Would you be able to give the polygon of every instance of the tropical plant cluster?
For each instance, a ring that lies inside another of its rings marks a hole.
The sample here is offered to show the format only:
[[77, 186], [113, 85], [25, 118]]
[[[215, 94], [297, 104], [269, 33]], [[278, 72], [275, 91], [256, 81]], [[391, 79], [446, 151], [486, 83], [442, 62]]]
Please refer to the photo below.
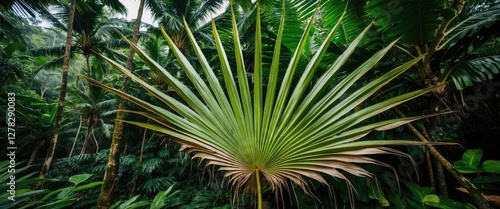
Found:
[[[239, 1], [223, 0], [138, 0], [134, 8], [127, 8], [122, 0], [10, 0], [0, 2], [0, 108], [8, 110], [9, 93], [15, 93], [15, 127], [7, 127], [7, 111], [0, 117], [2, 150], [8, 147], [7, 133], [15, 129], [15, 163], [12, 158], [0, 162], [1, 195], [0, 208], [248, 208], [500, 208], [500, 158], [498, 153], [500, 130], [500, 0], [389, 0], [348, 1], [274, 0]], [[154, 24], [144, 23], [144, 11], [150, 11]], [[131, 20], [122, 17], [136, 9], [138, 16]], [[15, 173], [15, 191], [11, 188]]]

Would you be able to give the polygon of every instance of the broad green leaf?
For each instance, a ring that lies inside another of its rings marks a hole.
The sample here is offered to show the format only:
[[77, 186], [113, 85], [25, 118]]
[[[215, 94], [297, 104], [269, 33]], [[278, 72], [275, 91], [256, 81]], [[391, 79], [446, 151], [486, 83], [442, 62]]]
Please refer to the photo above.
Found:
[[73, 183], [75, 186], [86, 180], [92, 176], [92, 174], [79, 174], [77, 175], [76, 175], [69, 177], [68, 181]]
[[126, 201], [122, 203], [118, 206], [119, 209], [123, 209], [127, 208], [136, 201], [139, 197], [139, 195], [137, 195], [133, 197]]
[[60, 192], [56, 197], [56, 199], [66, 199], [71, 193], [73, 188], [71, 187], [67, 187], [62, 190]]
[[500, 183], [500, 176], [481, 176], [471, 179], [471, 182], [474, 184], [489, 184]]
[[[432, 188], [430, 187], [422, 187], [417, 184], [411, 182], [405, 181], [404, 183], [410, 190], [413, 194], [419, 205], [419, 207], [424, 207], [426, 203], [425, 204], [424, 198], [432, 193]], [[430, 200], [434, 200], [436, 199], [431, 197], [433, 196], [431, 196]], [[439, 197], [437, 200], [439, 201]]]
[[101, 185], [103, 183], [101, 182], [94, 182], [80, 186], [77, 187], [73, 189], [73, 193], [74, 192], [87, 189], [90, 188]]
[[440, 197], [437, 195], [432, 194], [424, 197], [424, 200], [425, 204], [436, 208], [445, 209], [465, 209], [469, 208], [466, 204], [453, 200], [447, 198], [441, 197]]
[[369, 0], [365, 7], [368, 17], [375, 19], [375, 22], [379, 29], [383, 34], [383, 38], [390, 41], [400, 37], [402, 42], [411, 45], [423, 44], [434, 40], [434, 33], [441, 23], [442, 14], [445, 13], [447, 1], [443, 0], [434, 0], [430, 1], [424, 0], [388, 2], [384, 0]]
[[423, 202], [426, 204], [438, 204], [440, 202], [440, 198], [437, 195], [433, 194], [428, 194], [430, 195], [426, 195], [423, 199]]
[[479, 171], [478, 168], [483, 152], [481, 149], [470, 149], [472, 150], [467, 150], [463, 155], [461, 160], [454, 163], [455, 166], [460, 172], [465, 173], [475, 173]]
[[487, 160], [483, 162], [481, 167], [480, 168], [481, 171], [484, 172], [496, 174], [500, 174], [500, 160]]

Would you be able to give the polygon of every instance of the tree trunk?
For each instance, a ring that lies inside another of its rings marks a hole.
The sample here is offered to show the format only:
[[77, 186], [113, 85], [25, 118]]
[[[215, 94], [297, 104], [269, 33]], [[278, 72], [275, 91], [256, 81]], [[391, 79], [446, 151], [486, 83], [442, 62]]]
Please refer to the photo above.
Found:
[[[71, 0], [69, 18], [67, 28], [67, 34], [65, 50], [64, 58], [63, 62], [62, 79], [59, 97], [57, 110], [56, 114], [56, 118], [53, 135], [50, 144], [46, 157], [45, 161], [39, 175], [40, 178], [44, 178], [48, 172], [53, 159], [60, 129], [61, 125], [67, 87], [68, 77], [69, 64], [71, 51], [72, 39], [73, 23], [74, 17], [75, 12], [76, 0]], [[38, 189], [42, 185], [37, 185]]]
[[[116, 115], [115, 123], [113, 132], [112, 139], [108, 161], [105, 172], [104, 178], [99, 197], [97, 204], [97, 208], [103, 209], [108, 208], [113, 204], [114, 198], [116, 193], [114, 190], [114, 185], [116, 184], [119, 166], [119, 161], [121, 149], [123, 143], [122, 138], [124, 112], [118, 111]], [[140, 3], [136, 20], [135, 25], [132, 42], [137, 45], [145, 0], [141, 0]], [[130, 46], [127, 61], [127, 69], [131, 71], [133, 67], [133, 58], [135, 53], [134, 49]], [[128, 92], [128, 82], [129, 78], [125, 76], [123, 83], [123, 92]], [[122, 99], [121, 98], [118, 109], [120, 110], [126, 108], [126, 100]]]
[[[489, 204], [486, 200], [482, 195], [478, 188], [468, 179], [461, 174], [449, 161], [436, 150], [434, 146], [430, 144], [426, 144], [425, 146], [432, 156], [457, 180], [459, 184], [465, 188], [471, 196], [479, 209], [490, 209]], [[406, 124], [406, 125], [410, 130], [420, 141], [425, 142], [429, 142], [422, 133], [418, 130], [410, 123]], [[401, 117], [406, 117], [403, 113], [396, 108], [394, 108], [395, 112]]]

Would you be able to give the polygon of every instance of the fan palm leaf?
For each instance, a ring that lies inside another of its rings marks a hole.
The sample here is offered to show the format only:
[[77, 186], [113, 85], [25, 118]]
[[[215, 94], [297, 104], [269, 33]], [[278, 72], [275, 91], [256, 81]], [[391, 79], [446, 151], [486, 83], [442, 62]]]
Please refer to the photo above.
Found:
[[[357, 81], [367, 72], [393, 47], [395, 41], [372, 56], [336, 85], [332, 81], [368, 31], [368, 26], [314, 83], [313, 77], [342, 19], [338, 22], [304, 69], [296, 69], [314, 22], [314, 13], [308, 24], [289, 63], [284, 75], [279, 75], [281, 43], [285, 26], [282, 14], [272, 62], [268, 79], [263, 79], [262, 58], [262, 44], [260, 30], [260, 11], [257, 7], [253, 79], [248, 79], [234, 14], [232, 16], [235, 56], [235, 65], [231, 65], [213, 21], [213, 33], [220, 61], [220, 69], [212, 69], [184, 20], [187, 34], [202, 68], [203, 74], [192, 66], [167, 34], [163, 32], [171, 51], [176, 57], [194, 88], [190, 88], [175, 77], [136, 46], [132, 44], [143, 61], [178, 94], [174, 97], [156, 88], [112, 59], [100, 55], [116, 68], [125, 74], [167, 106], [157, 106], [86, 77], [92, 83], [108, 90], [144, 108], [147, 112], [126, 111], [150, 118], [155, 124], [127, 121], [132, 124], [173, 136], [183, 148], [195, 153], [194, 158], [206, 159], [207, 165], [214, 165], [223, 172], [237, 193], [250, 189], [256, 192], [259, 205], [262, 205], [261, 189], [265, 182], [274, 190], [279, 192], [290, 188], [293, 181], [307, 192], [308, 177], [327, 185], [325, 177], [329, 176], [348, 181], [347, 174], [371, 178], [371, 173], [356, 164], [388, 165], [364, 155], [383, 154], [407, 155], [396, 150], [384, 147], [390, 145], [419, 145], [419, 142], [399, 140], [358, 141], [373, 130], [387, 130], [428, 116], [393, 119], [370, 124], [362, 124], [365, 120], [432, 90], [428, 88], [404, 94], [370, 106], [359, 108], [374, 93], [423, 58], [418, 57], [391, 70], [356, 90], [352, 89]], [[222, 70], [223, 77], [221, 81], [216, 76], [216, 70]], [[300, 71], [299, 80], [294, 81]], [[267, 80], [266, 90], [262, 87]]]

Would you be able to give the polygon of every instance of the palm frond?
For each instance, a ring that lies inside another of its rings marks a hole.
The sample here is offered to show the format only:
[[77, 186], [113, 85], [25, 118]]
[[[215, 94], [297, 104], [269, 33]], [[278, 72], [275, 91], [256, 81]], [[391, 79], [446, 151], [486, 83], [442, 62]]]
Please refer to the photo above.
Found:
[[[452, 28], [447, 31], [445, 35], [449, 37], [447, 41], [442, 45], [447, 45], [451, 46], [455, 44], [460, 40], [467, 36], [470, 37], [476, 37], [477, 35], [476, 33], [483, 28], [488, 28], [488, 34], [494, 33], [494, 31], [498, 30], [498, 26], [498, 22], [500, 22], [500, 5], [496, 5], [486, 10], [471, 16], [465, 20], [459, 23]], [[494, 25], [495, 22], [497, 25]]]
[[401, 1], [396, 4], [398, 5], [389, 4], [385, 1], [381, 0], [371, 0], [366, 4], [365, 9], [368, 17], [375, 19], [376, 25], [379, 26], [379, 31], [383, 32], [384, 38], [389, 41], [395, 40], [397, 38], [402, 37], [401, 41], [410, 45], [422, 44], [434, 40], [434, 32], [441, 22], [441, 17], [445, 14], [453, 13], [450, 8], [446, 9], [447, 2], [444, 0], [439, 0], [427, 1], [423, 0], [409, 1]]
[[494, 74], [498, 74], [500, 71], [500, 55], [493, 55], [491, 56], [486, 56], [463, 60], [447, 71], [451, 72], [453, 82], [458, 90], [462, 90], [466, 86], [472, 86], [476, 82], [481, 82], [486, 80], [493, 79]]
[[[383, 147], [390, 145], [418, 145], [423, 143], [403, 140], [383, 140], [357, 141], [372, 131], [390, 129], [428, 116], [394, 119], [365, 125], [364, 121], [404, 102], [429, 92], [431, 88], [423, 89], [397, 96], [367, 107], [360, 106], [378, 90], [423, 58], [418, 57], [399, 66], [360, 87], [355, 85], [364, 74], [374, 67], [393, 46], [395, 41], [376, 53], [355, 69], [350, 70], [347, 76], [334, 85], [333, 81], [370, 28], [365, 29], [317, 80], [312, 79], [322, 59], [342, 20], [337, 23], [303, 69], [298, 64], [313, 27], [316, 9], [306, 26], [290, 60], [284, 66], [280, 63], [281, 49], [285, 26], [285, 18], [282, 12], [276, 39], [275, 48], [268, 79], [264, 79], [262, 60], [262, 43], [259, 6], [257, 10], [253, 75], [253, 80], [248, 79], [246, 66], [234, 13], [232, 15], [232, 26], [235, 58], [230, 62], [213, 21], [213, 33], [223, 76], [221, 80], [216, 76], [216, 70], [211, 66], [185, 21], [186, 32], [199, 62], [199, 69], [195, 68], [176, 46], [170, 36], [163, 30], [167, 43], [194, 88], [180, 81], [137, 46], [130, 42], [144, 62], [176, 92], [176, 97], [166, 94], [110, 58], [100, 55], [114, 67], [132, 79], [165, 105], [158, 106], [107, 86], [91, 78], [83, 76], [95, 85], [112, 92], [144, 108], [147, 112], [128, 111], [148, 118], [155, 123], [126, 122], [172, 136], [183, 148], [195, 153], [193, 157], [206, 160], [207, 165], [216, 165], [238, 193], [246, 188], [256, 191], [260, 200], [262, 182], [267, 182], [273, 190], [278, 191], [289, 188], [292, 181], [307, 191], [308, 179], [313, 179], [326, 184], [325, 175], [348, 181], [346, 173], [370, 178], [372, 174], [356, 164], [366, 164], [386, 165], [382, 162], [363, 155], [384, 154], [406, 155], [398, 151]], [[267, 88], [265, 92], [262, 85], [267, 81]], [[279, 68], [286, 68], [286, 72], [280, 72]], [[282, 75], [282, 83], [277, 81]]]
[[333, 40], [336, 43], [350, 44], [365, 27], [369, 22], [365, 19], [365, 15], [364, 11], [362, 7], [363, 3], [358, 1], [325, 1], [321, 8], [323, 12], [322, 21], [324, 21], [323, 25], [327, 28], [331, 28], [338, 23], [341, 16], [345, 11], [346, 16], [341, 23], [341, 26], [335, 36]]

